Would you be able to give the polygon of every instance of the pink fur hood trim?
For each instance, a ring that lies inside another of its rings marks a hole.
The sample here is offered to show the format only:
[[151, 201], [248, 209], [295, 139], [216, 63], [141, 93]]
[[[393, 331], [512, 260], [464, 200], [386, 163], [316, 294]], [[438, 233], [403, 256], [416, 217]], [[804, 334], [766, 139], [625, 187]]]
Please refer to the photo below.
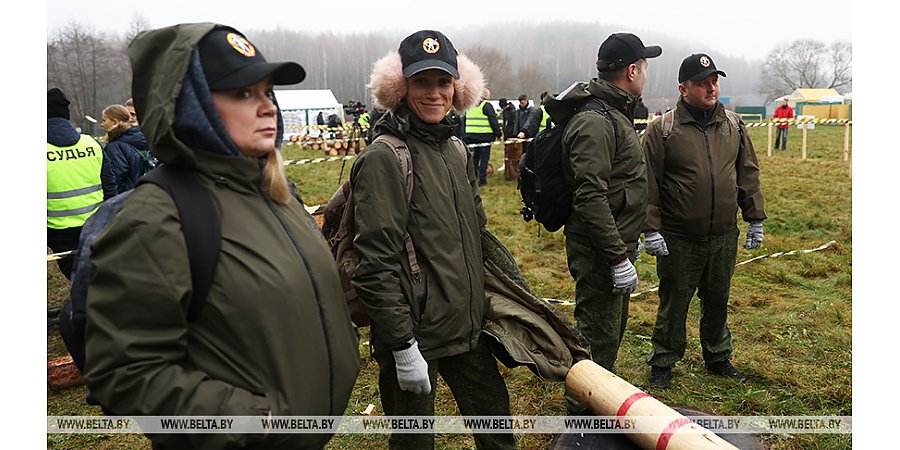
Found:
[[[402, 104], [407, 92], [407, 79], [403, 77], [401, 59], [398, 52], [392, 52], [375, 62], [368, 87], [371, 89], [374, 100], [374, 105], [379, 108], [394, 111]], [[475, 106], [481, 100], [485, 85], [484, 77], [479, 67], [463, 54], [457, 54], [457, 66], [460, 78], [454, 81], [453, 110], [461, 114]]]

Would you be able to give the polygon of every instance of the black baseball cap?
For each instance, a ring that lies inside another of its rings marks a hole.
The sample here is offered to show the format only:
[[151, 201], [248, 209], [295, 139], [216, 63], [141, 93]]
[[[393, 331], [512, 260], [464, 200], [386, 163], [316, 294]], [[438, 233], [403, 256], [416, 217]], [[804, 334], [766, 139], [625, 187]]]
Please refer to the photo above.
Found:
[[457, 52], [450, 40], [442, 32], [431, 30], [422, 30], [409, 35], [400, 43], [399, 52], [401, 58], [403, 75], [406, 79], [424, 70], [439, 69], [451, 74], [455, 79], [459, 79], [459, 73], [457, 69]]
[[233, 89], [251, 85], [272, 74], [274, 85], [297, 84], [305, 79], [305, 71], [302, 66], [294, 62], [269, 63], [257, 48], [238, 31], [230, 28], [216, 28], [203, 37], [198, 45], [201, 63], [210, 90], [215, 91]]
[[629, 65], [640, 59], [647, 58], [654, 58], [661, 55], [662, 51], [661, 46], [655, 46], [645, 47], [640, 39], [636, 35], [629, 33], [613, 33], [600, 46], [598, 52], [598, 59], [607, 63], [600, 71], [604, 72], [613, 71]]
[[697, 53], [686, 57], [682, 62], [679, 71], [678, 78], [678, 82], [682, 83], [688, 80], [698, 81], [704, 79], [710, 75], [716, 73], [724, 77], [726, 76], [725, 72], [717, 69], [711, 58], [707, 54]]

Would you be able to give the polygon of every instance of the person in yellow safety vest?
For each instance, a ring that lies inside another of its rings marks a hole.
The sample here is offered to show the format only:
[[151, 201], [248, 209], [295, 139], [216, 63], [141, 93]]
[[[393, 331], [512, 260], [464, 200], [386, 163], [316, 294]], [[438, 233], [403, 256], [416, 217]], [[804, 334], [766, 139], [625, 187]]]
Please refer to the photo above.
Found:
[[546, 111], [543, 104], [539, 106], [543, 119], [541, 120], [538, 132], [542, 131], [547, 128], [551, 127], [551, 120], [549, 115]]
[[370, 125], [370, 116], [368, 112], [363, 112], [359, 117], [358, 122], [362, 128], [364, 130], [368, 129]]
[[[47, 117], [47, 244], [55, 254], [76, 249], [83, 224], [96, 210], [104, 199], [104, 192], [101, 180], [101, 172], [107, 169], [101, 145], [89, 135], [79, 134], [69, 121], [69, 102], [64, 93], [58, 87], [48, 90]], [[60, 270], [66, 278], [70, 278], [74, 259], [69, 257], [56, 260]]]
[[491, 148], [491, 142], [502, 136], [502, 131], [497, 118], [496, 112], [492, 104], [488, 102], [490, 98], [490, 92], [486, 87], [483, 92], [483, 100], [475, 107], [468, 110], [465, 115], [465, 135], [464, 140], [472, 153], [478, 176], [480, 186], [486, 185], [487, 170]]

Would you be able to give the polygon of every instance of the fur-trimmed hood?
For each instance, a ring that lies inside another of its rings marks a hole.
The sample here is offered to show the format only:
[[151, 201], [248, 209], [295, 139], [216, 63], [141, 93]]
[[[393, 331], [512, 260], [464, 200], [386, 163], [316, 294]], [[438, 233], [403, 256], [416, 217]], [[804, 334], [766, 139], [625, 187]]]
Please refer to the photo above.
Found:
[[[368, 87], [372, 90], [375, 106], [379, 108], [394, 111], [404, 102], [407, 92], [407, 80], [402, 73], [402, 65], [400, 53], [396, 51], [388, 54], [375, 62]], [[472, 61], [464, 55], [457, 54], [457, 68], [461, 78], [454, 80], [453, 110], [461, 114], [475, 106], [481, 100], [485, 86], [484, 77], [480, 68]]]

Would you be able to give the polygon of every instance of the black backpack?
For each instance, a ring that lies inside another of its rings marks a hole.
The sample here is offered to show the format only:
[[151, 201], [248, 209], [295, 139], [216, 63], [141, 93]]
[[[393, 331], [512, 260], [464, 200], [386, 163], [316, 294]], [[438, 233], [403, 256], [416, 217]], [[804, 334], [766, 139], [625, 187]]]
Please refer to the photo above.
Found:
[[574, 108], [568, 116], [563, 118], [556, 124], [539, 132], [533, 139], [524, 144], [523, 155], [519, 165], [518, 187], [525, 205], [520, 212], [526, 222], [535, 219], [551, 232], [558, 231], [566, 222], [571, 211], [572, 191], [563, 178], [562, 163], [563, 154], [562, 139], [568, 122], [576, 113], [589, 110], [597, 111], [611, 122], [615, 135], [618, 136], [616, 121], [602, 102], [592, 95], [580, 107]]
[[[169, 193], [177, 207], [188, 252], [189, 264], [192, 277], [192, 296], [187, 319], [191, 322], [198, 318], [210, 289], [220, 253], [221, 239], [221, 223], [210, 193], [199, 182], [192, 171], [166, 164], [162, 164], [139, 179], [137, 185], [148, 183], [156, 184]], [[85, 350], [86, 299], [89, 285], [96, 271], [90, 260], [92, 246], [133, 190], [129, 190], [104, 202], [83, 226], [72, 272], [69, 300], [62, 309], [59, 322], [60, 334], [79, 371], [84, 372]]]

